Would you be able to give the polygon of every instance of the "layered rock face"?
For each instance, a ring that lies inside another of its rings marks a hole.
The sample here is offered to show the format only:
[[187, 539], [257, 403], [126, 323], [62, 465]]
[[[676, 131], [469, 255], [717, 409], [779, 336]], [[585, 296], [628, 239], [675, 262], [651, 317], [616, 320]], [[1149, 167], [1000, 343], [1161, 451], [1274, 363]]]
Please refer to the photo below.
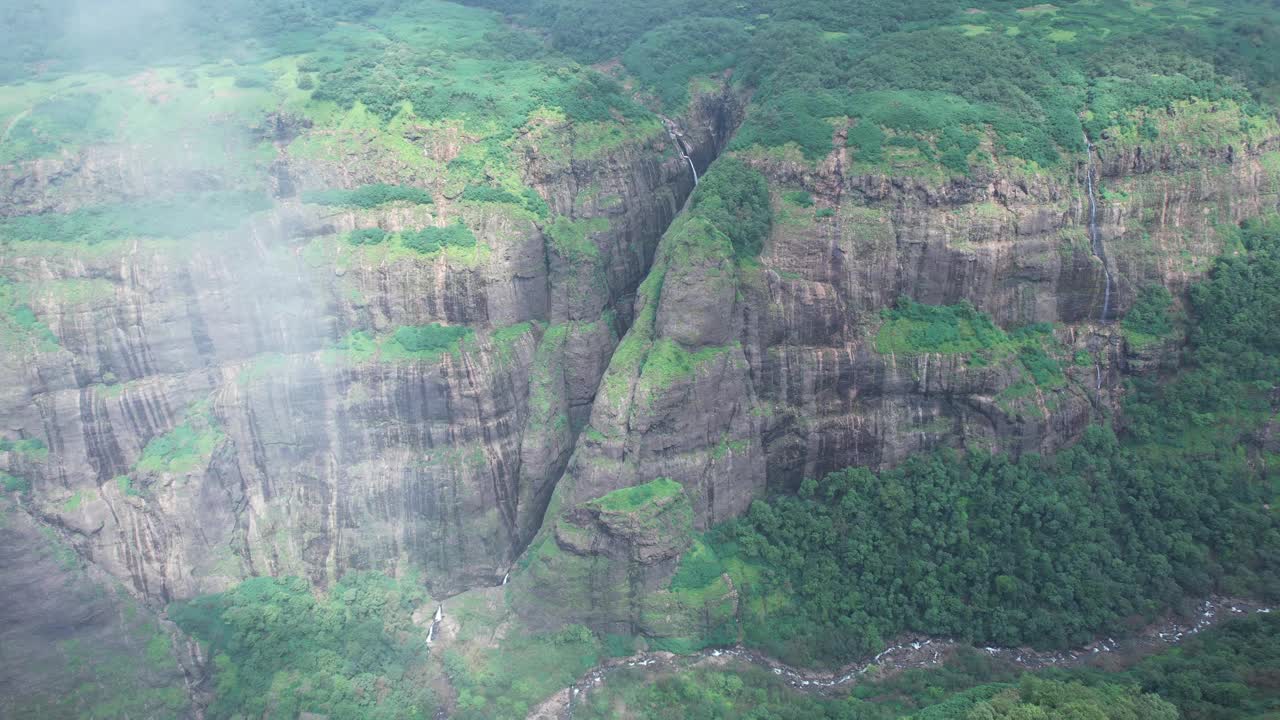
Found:
[[[250, 575], [302, 575], [322, 589], [351, 568], [395, 573], [419, 569], [436, 594], [497, 582], [536, 530], [617, 340], [630, 325], [632, 293], [648, 269], [658, 239], [694, 186], [694, 178], [663, 127], [654, 121], [604, 150], [578, 151], [572, 125], [547, 124], [517, 140], [522, 174], [559, 216], [555, 223], [509, 205], [459, 200], [462, 188], [355, 137], [314, 149], [316, 139], [303, 124], [277, 116], [272, 134], [274, 207], [235, 231], [202, 234], [180, 242], [129, 240], [86, 246], [33, 243], [13, 245], [0, 260], [12, 305], [34, 316], [34, 325], [6, 324], [0, 403], [4, 439], [20, 442], [0, 457], [0, 468], [26, 483], [22, 510], [64, 533], [80, 555], [157, 604], [220, 590]], [[9, 214], [80, 208], [101, 180], [90, 153], [5, 171], [28, 189], [5, 205]], [[375, 182], [425, 184], [438, 199], [434, 205], [345, 210], [302, 204], [295, 195], [309, 188], [352, 187]], [[391, 231], [449, 225], [461, 221], [478, 237], [476, 247], [423, 254], [347, 244], [340, 233], [369, 226]], [[720, 152], [740, 114], [738, 99], [727, 93], [700, 98], [679, 122], [700, 170]], [[456, 126], [413, 131], [428, 166], [446, 164], [473, 142]], [[447, 349], [408, 351], [394, 339], [396, 330], [430, 325], [467, 328]], [[151, 192], [149, 185], [124, 182], [99, 203]]]
[[[511, 143], [519, 176], [552, 210], [546, 216], [510, 205], [465, 200], [465, 183], [444, 171], [479, 142], [457, 125], [413, 127], [404, 133], [415, 159], [356, 130], [335, 139], [281, 114], [254, 131], [268, 146], [273, 207], [235, 231], [206, 233], [180, 242], [128, 240], [85, 246], [22, 242], [0, 256], [5, 342], [0, 357], [0, 470], [26, 483], [17, 512], [56, 531], [78, 555], [154, 605], [224, 589], [251, 575], [301, 575], [323, 589], [348, 570], [417, 571], [437, 595], [497, 582], [536, 535], [524, 573], [516, 575], [542, 625], [583, 620], [606, 632], [677, 637], [708, 634], [732, 602], [731, 587], [690, 598], [663, 590], [694, 532], [737, 516], [758, 496], [849, 465], [887, 466], [918, 450], [954, 444], [1018, 452], [1054, 450], [1116, 404], [1119, 379], [1133, 360], [1118, 326], [1097, 324], [1106, 276], [1087, 239], [1083, 162], [1074, 174], [993, 166], [962, 179], [874, 171], [842, 148], [816, 164], [782, 152], [738, 154], [768, 179], [775, 221], [759, 258], [737, 258], [731, 243], [677, 213], [695, 187], [690, 167], [665, 128], [653, 122], [601, 151], [560, 120], [535, 123]], [[1213, 228], [1277, 207], [1277, 141], [1271, 137], [1190, 149], [1174, 141], [1137, 147], [1099, 142], [1100, 223], [1114, 280], [1113, 316], [1120, 317], [1145, 283], [1185, 288], [1221, 249]], [[211, 168], [130, 160], [127, 149], [89, 151], [3, 171], [7, 215], [62, 211], [171, 191], [237, 188], [240, 179]], [[1055, 323], [1032, 340], [976, 354], [901, 349], [883, 340], [884, 314], [901, 295], [932, 305], [968, 302], [1007, 330], [1032, 323]], [[724, 150], [742, 112], [741, 99], [727, 91], [698, 97], [677, 124], [697, 173]], [[300, 192], [381, 182], [429, 187], [436, 203], [349, 211], [304, 204]], [[348, 243], [342, 233], [374, 226], [390, 232], [459, 223], [476, 234], [477, 246], [424, 254]], [[603, 497], [668, 477], [683, 490], [640, 510], [611, 511]], [[397, 331], [436, 325], [465, 329], [446, 348], [407, 349]], [[1047, 380], [1025, 358], [1031, 341], [1054, 364]]]
[[189, 698], [183, 687], [194, 674], [201, 660], [197, 646], [180, 637], [171, 624], [154, 621], [121, 586], [91, 569], [82, 569], [75, 553], [54, 530], [40, 527], [6, 499], [0, 501], [0, 588], [6, 601], [0, 607], [0, 713], [6, 717], [180, 717], [188, 710]]
[[[637, 295], [634, 324], [614, 355], [558, 492], [563, 506], [547, 523], [565, 523], [608, 492], [666, 476], [682, 484], [693, 505], [695, 528], [707, 528], [744, 511], [753, 498], [850, 465], [888, 466], [915, 452], [943, 446], [975, 447], [1015, 453], [1052, 451], [1074, 441], [1088, 424], [1118, 410], [1121, 374], [1158, 366], [1176, 347], [1130, 348], [1119, 324], [1099, 322], [1107, 275], [1089, 243], [1083, 161], [1074, 173], [978, 170], [969, 178], [904, 177], [861, 172], [850, 150], [840, 149], [815, 165], [785, 154], [748, 152], [738, 155], [770, 181], [774, 226], [758, 260], [736, 260], [727, 239], [715, 240], [682, 218], [663, 236], [653, 268]], [[1158, 282], [1177, 292], [1202, 275], [1222, 249], [1219, 228], [1280, 207], [1280, 133], [1271, 132], [1218, 147], [1180, 144], [1177, 138], [1140, 147], [1104, 143], [1097, 152], [1102, 186], [1098, 224], [1113, 277], [1110, 319], [1122, 317], [1143, 286]], [[903, 296], [931, 305], [970, 304], [1006, 329], [1031, 327], [979, 352], [897, 348], [885, 310]], [[599, 629], [615, 628], [621, 619], [640, 631], [648, 627], [643, 611], [603, 596], [584, 617], [604, 616]], [[548, 612], [546, 586], [565, 561], [535, 553], [531, 561], [542, 582], [531, 586], [528, 617]], [[632, 574], [658, 573], [659, 564], [631, 559]], [[581, 556], [583, 549], [554, 532], [562, 551]], [[582, 584], [579, 571], [564, 571], [562, 582]], [[607, 575], [589, 575], [591, 588]]]
[[[997, 450], [1048, 452], [1073, 440], [1100, 408], [1114, 406], [1114, 390], [1127, 361], [1120, 327], [1098, 324], [1106, 277], [1087, 241], [1082, 177], [978, 173], [972, 178], [938, 182], [850, 173], [850, 151], [840, 150], [815, 167], [796, 160], [747, 155], [745, 159], [770, 179], [776, 222], [759, 264], [734, 263], [726, 246], [690, 255], [688, 233], [674, 227], [664, 239], [651, 277], [641, 288], [637, 315], [657, 304], [651, 323], [631, 329], [660, 364], [668, 344], [689, 357], [692, 371], [619, 399], [608, 394], [611, 380], [646, 378], [649, 365], [624, 356], [629, 334], [606, 375], [591, 421], [574, 463], [582, 477], [617, 475], [618, 463], [636, 477], [666, 475], [681, 481], [691, 491], [705, 527], [744, 507], [740, 498], [720, 510], [721, 487], [706, 485], [706, 478], [732, 478], [733, 487], [759, 487], [762, 478], [748, 469], [765, 457], [767, 483], [781, 487], [849, 465], [887, 466], [915, 451], [943, 444], [976, 444]], [[1161, 283], [1177, 291], [1202, 273], [1221, 249], [1216, 228], [1278, 207], [1273, 157], [1279, 141], [1269, 138], [1255, 145], [1189, 153], [1163, 146], [1102, 153], [1102, 177], [1109, 195], [1101, 201], [1100, 227], [1114, 275], [1111, 317], [1121, 317], [1143, 285]], [[1017, 362], [976, 364], [963, 354], [922, 351], [904, 354], [879, 346], [882, 311], [902, 295], [927, 304], [970, 303], [1005, 328], [1052, 322], [1066, 382], [1015, 398], [1000, 395], [1029, 376]], [[580, 499], [608, 489], [607, 481], [587, 480]], [[812, 198], [812, 207], [792, 204], [783, 197], [800, 190]], [[727, 463], [739, 454], [751, 459], [740, 470]], [[1143, 158], [1165, 157], [1167, 168], [1154, 165]], [[674, 457], [700, 457], [683, 467]]]

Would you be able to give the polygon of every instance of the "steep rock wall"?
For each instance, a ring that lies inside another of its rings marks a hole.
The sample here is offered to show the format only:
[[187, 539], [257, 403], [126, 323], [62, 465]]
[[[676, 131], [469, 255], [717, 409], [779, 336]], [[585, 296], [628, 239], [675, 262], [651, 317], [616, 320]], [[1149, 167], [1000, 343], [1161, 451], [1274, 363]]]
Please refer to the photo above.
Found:
[[[452, 158], [474, 140], [453, 127], [413, 129], [407, 136], [427, 158], [426, 166], [403, 162], [374, 144], [325, 137], [320, 154], [306, 125], [277, 117], [274, 207], [235, 232], [211, 233], [179, 241], [129, 240], [85, 246], [17, 242], [0, 259], [0, 271], [46, 330], [16, 327], [0, 358], [2, 437], [42, 445], [41, 452], [0, 456], [0, 467], [30, 484], [23, 511], [64, 533], [79, 553], [147, 599], [160, 603], [223, 589], [252, 574], [298, 574], [325, 588], [348, 569], [420, 570], [435, 594], [498, 581], [536, 530], [614, 346], [629, 325], [632, 292], [649, 267], [658, 238], [695, 184], [687, 165], [656, 122], [602, 150], [580, 151], [571, 122], [540, 127], [516, 141], [522, 176], [564, 219], [554, 224], [510, 205], [461, 201], [451, 178], [421, 170]], [[304, 189], [374, 182], [416, 183], [434, 189], [435, 205], [343, 211], [302, 204], [293, 196]], [[461, 219], [478, 237], [476, 249], [426, 254], [349, 245], [340, 234], [360, 226], [395, 230], [447, 225]], [[98, 181], [67, 160], [60, 174], [9, 168], [37, 190], [10, 203], [10, 213], [74, 208]], [[740, 113], [740, 100], [727, 92], [698, 99], [682, 122], [701, 169], [720, 151]], [[466, 325], [472, 334], [440, 352], [405, 352], [392, 342], [397, 328], [429, 324]], [[126, 184], [103, 201], [150, 192], [150, 186]]]
[[[888, 466], [919, 450], [945, 446], [981, 447], [1013, 453], [1050, 452], [1075, 440], [1088, 424], [1117, 411], [1123, 372], [1146, 372], [1177, 352], [1176, 342], [1141, 349], [1128, 347], [1121, 325], [1097, 323], [1106, 281], [1101, 261], [1090, 251], [1083, 161], [1073, 174], [1004, 168], [951, 179], [858, 173], [848, 150], [840, 149], [815, 166], [787, 153], [744, 152], [739, 155], [767, 177], [772, 192], [774, 228], [758, 261], [735, 261], [727, 241], [712, 242], [681, 219], [667, 232], [635, 303], [636, 321], [613, 357], [546, 522], [562, 523], [607, 493], [667, 476], [681, 484], [693, 507], [695, 528], [705, 528], [740, 513], [767, 488], [782, 490], [849, 465]], [[1175, 139], [1143, 147], [1102, 147], [1100, 228], [1114, 277], [1111, 317], [1122, 317], [1143, 285], [1159, 282], [1178, 292], [1203, 273], [1222, 248], [1219, 226], [1280, 208], [1280, 178], [1275, 160], [1280, 135], [1274, 132], [1220, 148], [1184, 147]], [[882, 311], [902, 295], [927, 304], [969, 303], [1006, 329], [1048, 323], [976, 353], [897, 348], [880, 334], [888, 320]], [[572, 585], [579, 577], [546, 577], [556, 565], [544, 550], [530, 561], [543, 581], [513, 595], [532, 619], [551, 606], [538, 587]], [[622, 622], [643, 630], [643, 612], [601, 597], [587, 614], [607, 630]], [[582, 554], [558, 532], [547, 537], [564, 552]], [[801, 190], [812, 203], [788, 200]]]

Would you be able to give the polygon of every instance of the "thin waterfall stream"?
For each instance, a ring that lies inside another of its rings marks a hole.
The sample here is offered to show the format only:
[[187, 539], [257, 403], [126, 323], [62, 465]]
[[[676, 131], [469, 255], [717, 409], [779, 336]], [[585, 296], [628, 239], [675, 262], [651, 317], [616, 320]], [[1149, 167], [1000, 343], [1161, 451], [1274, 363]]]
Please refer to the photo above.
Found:
[[696, 188], [699, 183], [699, 177], [695, 166], [691, 158], [686, 151], [683, 141], [680, 139], [683, 133], [679, 129], [675, 122], [664, 116], [660, 116], [667, 130], [669, 136], [675, 145], [679, 154], [686, 162], [690, 168], [694, 182]]
[[1098, 205], [1096, 187], [1096, 168], [1094, 162], [1094, 149], [1092, 144], [1086, 136], [1087, 165], [1086, 184], [1088, 199], [1088, 234], [1093, 254], [1102, 262], [1105, 280], [1104, 301], [1099, 321], [1107, 324], [1110, 311], [1110, 301], [1113, 280], [1097, 221]]

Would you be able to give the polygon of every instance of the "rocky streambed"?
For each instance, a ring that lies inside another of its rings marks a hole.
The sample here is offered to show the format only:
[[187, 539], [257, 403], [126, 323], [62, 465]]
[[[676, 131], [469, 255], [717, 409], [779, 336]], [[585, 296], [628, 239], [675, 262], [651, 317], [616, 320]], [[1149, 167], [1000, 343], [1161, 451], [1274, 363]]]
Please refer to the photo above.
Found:
[[[898, 637], [887, 649], [832, 671], [794, 667], [758, 651], [739, 645], [726, 648], [707, 649], [691, 655], [677, 655], [666, 652], [649, 652], [608, 661], [582, 676], [577, 682], [554, 695], [530, 713], [527, 720], [567, 720], [573, 717], [574, 708], [591, 693], [603, 687], [614, 673], [627, 668], [644, 668], [651, 673], [677, 673], [701, 667], [720, 667], [746, 663], [769, 670], [797, 691], [818, 694], [842, 694], [861, 682], [884, 679], [910, 669], [925, 669], [941, 665], [966, 643], [950, 638], [910, 634]], [[1052, 667], [1078, 667], [1096, 663], [1106, 656], [1123, 665], [1177, 644], [1227, 619], [1255, 613], [1270, 613], [1275, 609], [1247, 599], [1211, 597], [1200, 602], [1193, 616], [1167, 617], [1123, 638], [1101, 637], [1086, 646], [1062, 651], [1038, 651], [1024, 647], [978, 647], [992, 657], [1026, 670], [1034, 670]]]

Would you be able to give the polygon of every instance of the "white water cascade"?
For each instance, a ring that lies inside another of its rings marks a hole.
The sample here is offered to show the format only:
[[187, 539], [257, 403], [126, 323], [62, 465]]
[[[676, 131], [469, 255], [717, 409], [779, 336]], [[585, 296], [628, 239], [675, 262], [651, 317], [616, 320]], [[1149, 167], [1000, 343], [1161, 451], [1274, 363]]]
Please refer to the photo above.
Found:
[[680, 139], [683, 133], [679, 129], [675, 122], [664, 116], [660, 116], [663, 122], [671, 139], [680, 155], [686, 162], [690, 168], [696, 188], [699, 183], [699, 177], [695, 166], [691, 158], [686, 151], [683, 141]]
[[699, 183], [699, 178], [695, 167], [690, 157], [684, 153], [682, 145], [678, 144], [681, 148], [681, 153], [688, 164], [691, 170], [695, 185], [696, 188]]
[[1102, 261], [1105, 279], [1104, 302], [1099, 321], [1104, 324], [1108, 322], [1110, 300], [1113, 281], [1097, 221], [1096, 171], [1093, 159], [1093, 146], [1086, 136], [1087, 162], [1086, 187], [1088, 198], [1088, 234], [1093, 254]]
[[438, 624], [442, 619], [443, 615], [443, 605], [439, 604], [435, 612], [431, 622], [426, 640], [427, 644], [431, 644], [432, 643], [435, 631]]

